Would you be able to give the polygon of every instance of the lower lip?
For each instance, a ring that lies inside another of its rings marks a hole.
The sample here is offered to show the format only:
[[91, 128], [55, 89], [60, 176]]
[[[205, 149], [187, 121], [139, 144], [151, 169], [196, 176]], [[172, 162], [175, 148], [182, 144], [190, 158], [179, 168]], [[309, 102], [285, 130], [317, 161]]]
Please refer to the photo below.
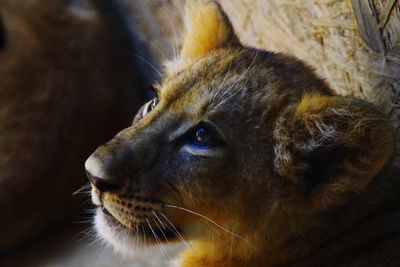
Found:
[[103, 208], [100, 208], [102, 213], [104, 217], [109, 223], [114, 225], [115, 226], [122, 227], [126, 228], [127, 227], [123, 225], [108, 211], [105, 207], [101, 207]]
[[[129, 228], [119, 222], [105, 207], [101, 207], [101, 210], [103, 214], [108, 221], [116, 226], [122, 227], [128, 229], [132, 232], [135, 233], [140, 229], [145, 234], [147, 234], [151, 236], [153, 234], [151, 230], [147, 226], [147, 224], [140, 225], [142, 224], [137, 225], [140, 227], [135, 229]], [[153, 229], [157, 235], [158, 237], [166, 235], [167, 239], [165, 240], [170, 240], [174, 239], [178, 237], [176, 233], [172, 232], [169, 228], [163, 231], [157, 229]], [[181, 232], [180, 228], [176, 229], [179, 232]]]
[[104, 214], [108, 216], [112, 216], [110, 212], [104, 207], [101, 208], [101, 209]]
[[[101, 206], [101, 211], [105, 218], [108, 222], [120, 227], [128, 229], [133, 232], [136, 232], [136, 229], [129, 227], [126, 226], [119, 222], [104, 206], [102, 208]], [[138, 226], [140, 226], [139, 224]], [[145, 226], [147, 226], [146, 224]]]

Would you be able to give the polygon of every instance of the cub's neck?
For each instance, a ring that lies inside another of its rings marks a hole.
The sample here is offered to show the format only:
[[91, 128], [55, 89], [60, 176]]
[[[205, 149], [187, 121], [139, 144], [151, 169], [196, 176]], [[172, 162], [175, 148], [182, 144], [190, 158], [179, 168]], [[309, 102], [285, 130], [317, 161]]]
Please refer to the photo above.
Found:
[[[206, 266], [230, 267], [239, 266], [335, 266], [365, 266], [373, 263], [380, 264], [385, 255], [395, 255], [394, 250], [400, 249], [400, 198], [396, 192], [400, 192], [400, 183], [397, 175], [398, 169], [391, 164], [378, 175], [368, 191], [352, 198], [351, 202], [313, 215], [296, 218], [295, 216], [277, 218], [277, 221], [285, 220], [285, 229], [279, 227], [279, 222], [269, 223], [270, 229], [256, 230], [250, 235], [245, 236], [246, 240], [241, 240], [228, 234], [224, 235], [222, 240], [215, 237], [212, 242], [207, 241], [193, 242], [193, 249], [187, 250], [184, 254], [182, 262], [179, 266], [185, 267]], [[389, 263], [400, 263], [389, 259]], [[293, 222], [288, 225], [287, 220]], [[268, 235], [275, 236], [271, 239]], [[398, 244], [397, 248], [392, 246]]]

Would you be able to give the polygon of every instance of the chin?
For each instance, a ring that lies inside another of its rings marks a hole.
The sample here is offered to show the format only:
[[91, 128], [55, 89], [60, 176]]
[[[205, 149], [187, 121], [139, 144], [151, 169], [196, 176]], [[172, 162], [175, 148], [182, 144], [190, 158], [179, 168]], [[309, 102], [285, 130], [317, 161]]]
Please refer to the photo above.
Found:
[[120, 223], [112, 216], [102, 211], [102, 209], [98, 208], [94, 220], [94, 225], [97, 232], [98, 236], [104, 240], [106, 244], [113, 248], [115, 252], [125, 258], [144, 258], [150, 259], [155, 257], [155, 255], [163, 255], [166, 261], [171, 261], [176, 254], [184, 248], [183, 244], [175, 240], [169, 241], [163, 241], [161, 245], [159, 240], [154, 239], [152, 234], [148, 232], [149, 230], [142, 227], [137, 227], [136, 230], [130, 229]]

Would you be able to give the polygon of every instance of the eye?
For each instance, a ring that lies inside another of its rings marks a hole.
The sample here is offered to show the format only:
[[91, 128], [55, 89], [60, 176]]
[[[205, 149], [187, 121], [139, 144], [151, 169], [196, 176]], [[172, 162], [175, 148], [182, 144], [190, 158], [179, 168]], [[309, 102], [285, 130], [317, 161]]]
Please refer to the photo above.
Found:
[[159, 98], [155, 98], [145, 104], [143, 108], [142, 116], [144, 116], [150, 112], [156, 107], [159, 102]]
[[188, 141], [191, 146], [196, 148], [205, 149], [218, 145], [219, 141], [218, 133], [217, 132], [213, 126], [205, 124], [201, 124], [195, 128], [191, 132], [189, 136], [189, 140]]

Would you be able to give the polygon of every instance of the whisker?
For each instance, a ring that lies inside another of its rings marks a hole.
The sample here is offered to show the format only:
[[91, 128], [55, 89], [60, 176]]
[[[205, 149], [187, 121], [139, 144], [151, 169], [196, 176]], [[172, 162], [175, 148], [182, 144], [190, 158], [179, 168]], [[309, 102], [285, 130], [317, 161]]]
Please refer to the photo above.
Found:
[[166, 229], [166, 227], [165, 226], [157, 215], [154, 211], [153, 209], [152, 212], [157, 219], [160, 223], [164, 229], [165, 231]]
[[88, 227], [88, 228], [83, 230], [76, 234], [73, 238], [73, 240], [76, 240], [77, 242], [81, 242], [86, 239], [93, 238], [93, 236], [96, 232], [97, 231], [93, 228], [95, 227]]
[[76, 224], [87, 224], [92, 222], [92, 219], [90, 218], [84, 218], [87, 220], [72, 220], [71, 223]]
[[173, 31], [174, 37], [174, 42], [175, 43], [171, 42], [171, 47], [173, 51], [173, 58], [175, 61], [178, 57], [178, 56], [175, 45], [177, 45], [177, 42], [178, 38], [176, 28], [172, 22], [171, 18], [170, 17], [166, 11], [164, 9], [164, 15]]
[[88, 204], [92, 204], [92, 200], [90, 199], [88, 199], [82, 202], [83, 207], [84, 206]]
[[135, 241], [135, 247], [138, 248], [139, 246], [139, 237], [140, 237], [138, 224], [136, 224], [136, 228]]
[[91, 185], [89, 181], [88, 183], [86, 183], [78, 189], [71, 194], [74, 196], [75, 196], [79, 194], [89, 194], [91, 191]]
[[97, 210], [96, 208], [86, 208], [88, 209], [82, 208], [80, 211], [80, 213], [82, 213], [86, 215], [87, 214], [94, 214], [98, 211]]
[[169, 227], [167, 226], [169, 230], [175, 234], [178, 237], [189, 247], [195, 252], [195, 251], [189, 241], [185, 238], [182, 235], [177, 229], [174, 225], [163, 213], [159, 211], [158, 213], [170, 224], [173, 229], [173, 230]]
[[84, 219], [85, 220], [90, 219], [92, 222], [92, 213], [87, 212], [82, 215], [76, 215], [72, 216], [71, 220], [72, 220], [73, 223], [74, 221], [75, 220], [80, 220]]
[[232, 60], [229, 64], [228, 70], [224, 77], [224, 78], [218, 90], [218, 91], [221, 90], [221, 89], [224, 85], [226, 81], [226, 80], [229, 75], [231, 68], [232, 64]]
[[[246, 87], [241, 87], [231, 94], [230, 93], [231, 89], [235, 87], [237, 85], [244, 79], [248, 79], [245, 76], [254, 64], [258, 54], [258, 50], [257, 50], [252, 60], [252, 61], [245, 71], [236, 79], [235, 83], [234, 83], [222, 93], [223, 94], [218, 97], [222, 100], [217, 104], [216, 104], [214, 108], [216, 108], [221, 105], [228, 102], [229, 100], [243, 90]], [[227, 98], [224, 97], [227, 95], [230, 94]], [[222, 84], [221, 83], [220, 89], [222, 88]], [[224, 80], [223, 83], [225, 82]]]
[[239, 78], [240, 81], [242, 78], [242, 76], [243, 78], [254, 64], [256, 59], [256, 58], [258, 55], [259, 50], [256, 50], [255, 54], [252, 61], [246, 70], [242, 74]]
[[154, 223], [158, 226], [157, 227], [161, 232], [166, 242], [168, 243], [168, 239], [163, 230], [158, 223], [154, 220], [153, 219]]
[[162, 51], [158, 45], [155, 44], [157, 43], [152, 42], [150, 38], [143, 35], [142, 37], [144, 41], [157, 51], [159, 55], [163, 58], [163, 60], [167, 61], [169, 59], [164, 52], [165, 51]]
[[[218, 103], [218, 104], [214, 106], [214, 109], [228, 102], [234, 97], [241, 92], [242, 92], [242, 90], [246, 87], [240, 87], [240, 88], [228, 96], [229, 97], [224, 98], [225, 93], [223, 94], [221, 98], [223, 99]], [[234, 85], [232, 86], [228, 89], [226, 90], [230, 90]]]
[[144, 230], [142, 224], [141, 227], [143, 233], [144, 243], [144, 247], [146, 251], [147, 249], [147, 241], [146, 234]]
[[88, 252], [89, 249], [94, 247], [102, 243], [104, 241], [101, 238], [97, 237], [95, 237], [94, 240], [82, 248], [83, 253], [84, 252]]
[[160, 249], [163, 254], [166, 258], [170, 258], [165, 249], [161, 241], [153, 229], [148, 219], [146, 217], [146, 221], [156, 241], [159, 246], [160, 244]]
[[240, 239], [246, 241], [252, 248], [253, 246], [250, 242], [250, 241], [243, 237], [223, 227], [211, 219], [201, 214], [191, 210], [181, 207], [173, 205], [166, 204], [163, 206], [168, 207], [178, 209], [189, 213], [200, 217], [205, 220], [209, 222], [213, 225], [222, 230]]
[[160, 77], [160, 78], [165, 79], [165, 78], [161, 71], [157, 68], [151, 63], [147, 60], [141, 56], [135, 53], [129, 52], [131, 54], [139, 58], [140, 59], [146, 64], [150, 67], [155, 71], [157, 72]]

